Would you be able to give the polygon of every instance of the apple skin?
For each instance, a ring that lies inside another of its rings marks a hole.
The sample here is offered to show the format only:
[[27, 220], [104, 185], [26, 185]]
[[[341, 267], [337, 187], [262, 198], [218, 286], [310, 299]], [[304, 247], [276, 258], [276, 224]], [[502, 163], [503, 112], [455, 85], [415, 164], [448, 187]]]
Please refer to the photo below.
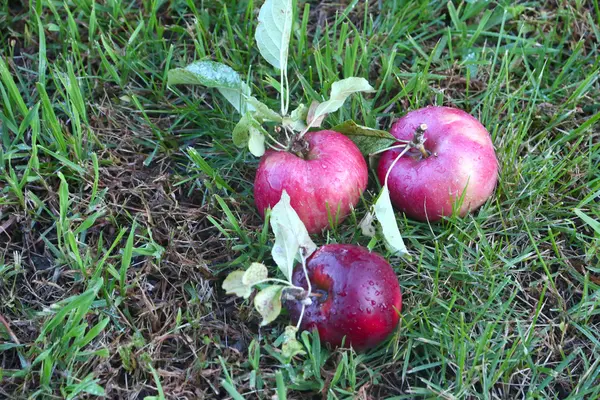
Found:
[[316, 132], [308, 132], [304, 137], [308, 144], [308, 151], [304, 159], [291, 152], [267, 150], [261, 159], [257, 171], [254, 184], [254, 193], [255, 203], [260, 214], [263, 218], [265, 209], [274, 207], [279, 201], [284, 188], [289, 195], [291, 205], [310, 233], [318, 233], [329, 227], [328, 206], [334, 221], [339, 207], [338, 221], [340, 222], [350, 213], [350, 208], [357, 204], [361, 195], [366, 188], [368, 179], [368, 169], [364, 158], [354, 143], [344, 135], [334, 131], [324, 130]]
[[[392, 125], [391, 134], [401, 140], [411, 140], [418, 126], [426, 124], [424, 148], [432, 154], [428, 158], [422, 158], [416, 150], [412, 149], [398, 161], [389, 175], [388, 186], [392, 203], [410, 218], [422, 221], [437, 221], [443, 217], [452, 215], [454, 205], [465, 192], [465, 197], [459, 211], [461, 217], [481, 206], [493, 194], [498, 178], [498, 163], [492, 141], [488, 132], [480, 122], [469, 114], [456, 108], [435, 106], [431, 106], [410, 112]], [[394, 149], [383, 153], [378, 165], [377, 173], [382, 186], [388, 170], [402, 149]]]
[[[307, 270], [313, 293], [321, 294], [321, 297], [311, 297], [312, 304], [307, 306], [301, 324], [301, 330], [318, 329], [320, 340], [334, 347], [340, 346], [345, 335], [345, 345], [361, 351], [374, 347], [385, 340], [397, 327], [402, 304], [402, 295], [398, 280], [390, 264], [379, 254], [370, 252], [364, 247], [352, 245], [330, 244], [316, 250], [307, 261]], [[293, 325], [297, 323], [302, 307], [299, 300], [286, 300], [286, 307], [289, 311]], [[297, 265], [291, 278], [295, 285], [307, 289], [307, 282], [301, 265]]]

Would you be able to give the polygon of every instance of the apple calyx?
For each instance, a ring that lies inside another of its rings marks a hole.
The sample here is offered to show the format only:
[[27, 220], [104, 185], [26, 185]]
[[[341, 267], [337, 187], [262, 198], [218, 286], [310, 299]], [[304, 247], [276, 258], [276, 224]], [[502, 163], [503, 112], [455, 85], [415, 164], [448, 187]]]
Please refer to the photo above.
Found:
[[285, 288], [285, 291], [282, 297], [286, 300], [296, 300], [307, 306], [312, 305], [313, 301], [310, 297], [315, 297], [319, 298], [323, 295], [320, 293], [314, 293], [316, 292], [311, 293], [303, 288], [296, 286], [290, 286]]
[[288, 146], [288, 151], [303, 159], [307, 159], [309, 155], [310, 150], [308, 141], [298, 134], [297, 136], [293, 138]]
[[428, 128], [426, 124], [422, 122], [416, 129], [414, 135], [412, 139], [408, 144], [409, 148], [419, 150], [422, 160], [428, 158], [431, 154], [424, 146], [425, 141], [424, 134]]

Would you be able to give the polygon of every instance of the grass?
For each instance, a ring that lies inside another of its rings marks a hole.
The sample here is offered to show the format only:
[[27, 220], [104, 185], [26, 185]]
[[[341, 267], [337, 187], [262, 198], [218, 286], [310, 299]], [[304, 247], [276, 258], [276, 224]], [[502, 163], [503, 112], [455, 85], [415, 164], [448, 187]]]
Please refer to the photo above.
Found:
[[[405, 296], [401, 327], [383, 347], [360, 355], [346, 349], [328, 350], [312, 334], [301, 335], [308, 354], [285, 363], [275, 345], [287, 318], [263, 329], [250, 302], [225, 296], [220, 286], [227, 272], [258, 260], [274, 267], [270, 257], [271, 236], [252, 204], [252, 182], [258, 159], [232, 145], [231, 132], [238, 118], [230, 105], [213, 90], [166, 86], [167, 70], [201, 59], [217, 59], [248, 77], [256, 96], [277, 109], [278, 99], [267, 75], [272, 72], [252, 41], [259, 1], [92, 1], [10, 0], [0, 6], [0, 395], [9, 398], [237, 398], [302, 398], [591, 399], [600, 397], [600, 9], [598, 0], [462, 1], [297, 1], [290, 65], [292, 104], [321, 99], [335, 80], [350, 76], [365, 76], [378, 91], [372, 96], [354, 96], [343, 109], [326, 119], [326, 127], [349, 119], [384, 130], [405, 111], [429, 104], [455, 105], [477, 116], [491, 132], [501, 165], [501, 178], [495, 195], [477, 212], [463, 219], [451, 218], [432, 226], [398, 217], [400, 228], [416, 260], [410, 264], [391, 257]], [[354, 216], [314, 241], [369, 244], [356, 225], [367, 209], [359, 206]], [[372, 182], [366, 202], [378, 191]], [[387, 254], [380, 242], [375, 250]]]

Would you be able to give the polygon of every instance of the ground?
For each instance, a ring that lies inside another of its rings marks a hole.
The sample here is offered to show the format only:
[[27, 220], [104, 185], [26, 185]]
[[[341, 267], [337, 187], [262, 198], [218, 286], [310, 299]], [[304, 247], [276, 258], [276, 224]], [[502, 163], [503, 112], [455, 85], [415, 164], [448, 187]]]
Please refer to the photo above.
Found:
[[[399, 225], [414, 260], [410, 263], [389, 255], [381, 242], [374, 249], [389, 257], [405, 295], [401, 326], [385, 344], [373, 351], [357, 355], [348, 349], [328, 350], [309, 334], [302, 337], [310, 353], [283, 364], [275, 341], [287, 324], [287, 315], [263, 328], [251, 302], [225, 295], [220, 285], [228, 272], [261, 260], [277, 273], [269, 254], [273, 238], [253, 206], [252, 183], [258, 159], [233, 145], [231, 132], [240, 116], [216, 91], [200, 87], [166, 86], [167, 70], [206, 58], [226, 63], [248, 79], [256, 96], [277, 109], [278, 97], [267, 76], [274, 72], [259, 54], [253, 38], [260, 1], [113, 0], [94, 1], [7, 0], [0, 7], [0, 397], [17, 398], [155, 398], [184, 399], [244, 398], [343, 399], [417, 398], [480, 399], [553, 398], [589, 399], [600, 398], [600, 81], [600, 9], [598, 0], [463, 1], [405, 0], [297, 1], [290, 55], [291, 104], [324, 99], [334, 81], [349, 76], [366, 77], [378, 92], [350, 98], [345, 107], [325, 119], [326, 128], [350, 118], [364, 125], [384, 129], [409, 110], [430, 104], [458, 106], [480, 119], [492, 135], [501, 167], [499, 184], [492, 198], [474, 214], [433, 224], [417, 223], [397, 214]], [[378, 188], [373, 172], [364, 202], [347, 221], [314, 239], [316, 243], [370, 243], [357, 226]]]

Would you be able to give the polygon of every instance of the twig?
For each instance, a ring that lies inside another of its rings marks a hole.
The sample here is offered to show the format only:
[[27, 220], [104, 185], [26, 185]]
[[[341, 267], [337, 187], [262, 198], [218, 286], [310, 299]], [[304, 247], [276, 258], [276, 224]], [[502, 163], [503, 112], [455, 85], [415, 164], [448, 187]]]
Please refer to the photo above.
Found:
[[12, 341], [18, 345], [20, 345], [21, 344], [19, 340], [10, 327], [10, 326], [7, 320], [0, 314], [0, 323], [2, 323], [7, 331]]
[[299, 330], [302, 321], [306, 306], [303, 302], [302, 305], [301, 313], [296, 326], [296, 330]]
[[[302, 264], [303, 271], [307, 282], [307, 289], [308, 287], [307, 294], [307, 299], [310, 300], [310, 298], [312, 291], [312, 286], [309, 277], [306, 264], [306, 258], [304, 253], [304, 249], [300, 249], [300, 253]], [[297, 327], [295, 328], [299, 329], [302, 321], [306, 306], [306, 302], [304, 300], [302, 303], [302, 308], [300, 316], [297, 323]]]
[[387, 185], [388, 179], [391, 172], [393, 168], [402, 156], [407, 153], [410, 149], [411, 148], [410, 146], [406, 146], [402, 152], [395, 158], [387, 172], [384, 181], [384, 186]]
[[1, 225], [0, 226], [0, 234], [7, 232], [7, 229], [14, 223], [16, 219], [16, 215], [11, 215], [11, 217], [5, 222]]

